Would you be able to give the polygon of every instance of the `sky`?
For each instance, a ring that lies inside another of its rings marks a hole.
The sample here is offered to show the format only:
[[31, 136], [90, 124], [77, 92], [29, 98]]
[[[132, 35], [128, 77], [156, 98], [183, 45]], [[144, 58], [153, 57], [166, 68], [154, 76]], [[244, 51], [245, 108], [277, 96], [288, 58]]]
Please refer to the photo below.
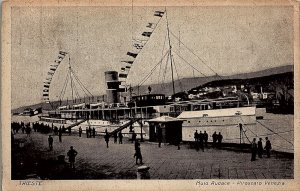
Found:
[[[108, 70], [120, 71], [120, 68], [126, 65], [121, 60], [130, 60], [130, 57], [126, 55], [127, 51], [136, 51], [132, 44], [132, 38], [143, 39], [148, 39], [141, 36], [142, 32], [147, 31], [146, 25], [150, 22], [156, 23], [160, 17], [153, 17], [154, 10], [165, 10], [161, 7], [12, 7], [12, 32], [11, 36], [12, 44], [12, 108], [38, 103], [42, 101], [43, 82], [45, 81], [49, 67], [57, 57], [60, 50], [68, 52], [71, 59], [71, 66], [87, 89], [94, 95], [105, 94], [104, 72]], [[174, 62], [175, 79], [194, 76], [225, 75], [257, 71], [269, 68], [293, 64], [293, 7], [235, 7], [167, 7], [167, 13], [169, 29], [171, 33], [170, 38]], [[168, 49], [166, 21], [166, 15], [159, 22], [155, 30], [142, 50], [139, 54], [130, 70], [126, 83], [133, 86], [139, 84], [152, 69], [158, 64], [153, 73], [144, 84], [161, 83], [171, 80], [170, 64], [166, 65], [167, 59], [162, 57]], [[58, 99], [68, 72], [68, 62], [66, 58], [60, 65], [53, 78], [50, 88], [50, 100]], [[71, 99], [71, 92], [68, 88], [65, 98]], [[192, 54], [185, 46], [194, 52]], [[179, 37], [182, 43], [178, 41]]]

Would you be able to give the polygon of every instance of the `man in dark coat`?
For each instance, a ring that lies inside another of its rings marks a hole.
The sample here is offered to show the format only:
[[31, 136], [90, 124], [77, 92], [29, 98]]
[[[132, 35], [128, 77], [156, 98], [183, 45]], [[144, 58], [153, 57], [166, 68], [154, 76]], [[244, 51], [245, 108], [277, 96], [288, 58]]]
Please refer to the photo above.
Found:
[[203, 152], [204, 152], [204, 143], [203, 145], [204, 137], [204, 133], [203, 135], [202, 131], [200, 131], [199, 136], [200, 147]]
[[159, 127], [157, 131], [157, 140], [159, 144], [158, 143], [158, 147], [161, 147], [162, 139], [162, 129]]
[[88, 127], [86, 127], [86, 134], [87, 138], [89, 138], [89, 134]]
[[216, 132], [217, 131], [215, 131], [212, 136], [213, 140], [213, 145], [211, 146], [216, 147], [217, 138], [218, 136]]
[[92, 130], [93, 138], [95, 138], [95, 136], [96, 132], [94, 126]]
[[258, 144], [258, 148], [257, 153], [258, 151], [258, 157], [261, 158], [262, 158], [263, 151], [262, 138], [259, 138]]
[[74, 166], [75, 160], [76, 155], [77, 157], [78, 152], [72, 148], [74, 147], [72, 146], [71, 145], [69, 152], [68, 150], [67, 156], [69, 157], [70, 167], [71, 168], [75, 168], [75, 164]]
[[270, 141], [269, 142], [268, 137], [264, 138], [266, 139], [266, 145], [265, 146], [267, 157], [270, 158], [270, 151], [272, 148]]
[[62, 128], [60, 127], [58, 131], [59, 138], [59, 142], [62, 142]]
[[122, 140], [123, 136], [121, 130], [118, 135], [119, 139], [119, 144], [122, 144]]
[[219, 133], [217, 136], [218, 143], [218, 147], [221, 147], [222, 143], [223, 136], [222, 136], [220, 132]]
[[69, 125], [68, 130], [69, 135], [71, 135], [71, 127]]
[[109, 135], [106, 131], [106, 133], [104, 137], [107, 147], [108, 149], [109, 145], [108, 147], [109, 139]]
[[134, 156], [136, 159], [136, 164], [138, 164], [138, 160], [139, 160], [141, 165], [143, 164], [142, 160], [142, 156], [141, 152], [140, 143], [137, 142], [139, 141], [136, 141], [135, 146], [135, 152]]
[[208, 137], [208, 135], [206, 131], [204, 131], [204, 135], [203, 133], [204, 139], [205, 147], [207, 147]]
[[132, 143], [135, 142], [137, 135], [133, 130], [132, 137]]
[[81, 137], [82, 132], [82, 128], [80, 126], [79, 128], [79, 137]]
[[50, 152], [51, 151], [53, 150], [53, 139], [51, 135], [49, 135], [48, 140]]
[[198, 134], [197, 129], [194, 134], [194, 137], [195, 143], [198, 142]]
[[117, 140], [118, 136], [116, 131], [113, 135], [114, 137], [114, 143], [117, 143]]
[[253, 142], [251, 144], [251, 151], [252, 155], [251, 156], [251, 161], [255, 161], [256, 159], [257, 149], [256, 138], [253, 138]]

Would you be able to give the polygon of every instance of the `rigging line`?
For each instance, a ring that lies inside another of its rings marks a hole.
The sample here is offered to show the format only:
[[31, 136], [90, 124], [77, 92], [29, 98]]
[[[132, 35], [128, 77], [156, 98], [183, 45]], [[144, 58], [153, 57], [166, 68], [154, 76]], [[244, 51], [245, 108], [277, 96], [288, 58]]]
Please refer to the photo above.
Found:
[[66, 77], [65, 83], [62, 90], [60, 97], [60, 100], [63, 100], [66, 90], [69, 80], [69, 74], [67, 74]]
[[207, 76], [201, 72], [187, 61], [182, 57], [175, 51], [174, 50], [173, 48], [173, 52], [186, 63], [194, 69], [201, 74], [206, 77], [209, 77]]
[[81, 83], [81, 85], [93, 98], [93, 95], [83, 84], [80, 80], [77, 75], [72, 68], [71, 70], [75, 78], [78, 82], [80, 85]]
[[[166, 32], [163, 45], [162, 53], [162, 57], [163, 57], [163, 53], [164, 51], [165, 45], [167, 34]], [[160, 80], [161, 69], [163, 61], [162, 59], [160, 66], [158, 80], [158, 85]]]
[[242, 125], [245, 127], [257, 137], [260, 137], [255, 133], [251, 130], [251, 129], [246, 126], [244, 121], [240, 115], [239, 116], [242, 122]]
[[[88, 94], [89, 93], [91, 96], [93, 96], [86, 87], [85, 87], [76, 74], [72, 68], [72, 72], [79, 85], [80, 85], [85, 94], [88, 95]], [[88, 92], [87, 94], [86, 92], [87, 92]]]
[[262, 124], [261, 122], [257, 121], [257, 122], [270, 131], [277, 135], [283, 139], [287, 142], [294, 146], [294, 144], [280, 135], [276, 132]]
[[85, 95], [89, 96], [88, 92], [87, 94], [86, 92], [78, 81], [74, 74], [73, 70], [72, 69], [72, 73], [75, 78], [76, 82], [80, 85], [79, 86], [84, 93]]
[[215, 74], [222, 80], [223, 78], [216, 72], [207, 64], [206, 64], [204, 60], [199, 57], [199, 56], [194, 53], [194, 51], [193, 51], [185, 45], [172, 31], [170, 31], [171, 35], [175, 37], [182, 45], [184, 45], [184, 47], [188, 50], [195, 56], [205, 65]]
[[174, 66], [176, 74], [177, 74], [177, 78], [179, 82], [179, 85], [182, 92], [183, 90], [182, 84], [177, 70], [177, 69], [174, 59], [173, 55], [172, 57]]
[[[164, 83], [167, 71], [167, 69], [169, 58], [169, 56], [168, 54], [165, 66], [164, 73], [161, 85], [162, 89], [164, 88], [163, 85], [164, 87], [163, 83]], [[169, 52], [167, 53], [169, 54]]]
[[[77, 98], [80, 98], [76, 85], [75, 81], [74, 84], [75, 96], [77, 96]], [[75, 98], [76, 100], [76, 97]]]
[[[72, 101], [74, 104], [74, 98], [73, 85], [73, 79], [71, 73], [71, 69], [69, 72], [71, 81], [70, 80], [71, 83], [71, 87], [72, 97]], [[71, 68], [71, 67], [70, 66], [70, 68]]]
[[167, 54], [168, 54], [169, 50], [167, 50], [163, 57], [159, 60], [159, 61], [152, 69], [148, 75], [146, 75], [138, 85], [138, 86], [142, 85], [145, 81], [145, 78], [149, 77], [157, 67], [160, 63], [162, 59], [163, 60], [164, 59]]
[[69, 75], [66, 75], [66, 78], [62, 89], [60, 93], [60, 97], [59, 95], [60, 100], [61, 100], [63, 93], [64, 90], [66, 85], [67, 85], [68, 81], [68, 79]]

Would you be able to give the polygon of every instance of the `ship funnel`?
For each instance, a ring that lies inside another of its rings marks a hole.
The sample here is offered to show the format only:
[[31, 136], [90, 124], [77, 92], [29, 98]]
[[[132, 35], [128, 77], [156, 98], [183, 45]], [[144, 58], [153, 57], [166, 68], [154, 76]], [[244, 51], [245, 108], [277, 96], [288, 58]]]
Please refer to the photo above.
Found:
[[107, 98], [107, 102], [110, 103], [120, 103], [119, 92], [119, 86], [121, 83], [118, 78], [118, 72], [116, 71], [106, 71], [105, 74], [106, 88]]

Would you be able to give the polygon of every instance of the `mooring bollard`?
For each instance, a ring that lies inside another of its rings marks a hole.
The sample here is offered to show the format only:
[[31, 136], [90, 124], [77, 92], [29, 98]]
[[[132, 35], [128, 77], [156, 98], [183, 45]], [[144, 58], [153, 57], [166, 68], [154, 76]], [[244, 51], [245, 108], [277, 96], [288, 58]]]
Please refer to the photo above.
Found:
[[150, 175], [149, 171], [150, 167], [146, 166], [141, 166], [137, 168], [137, 179], [150, 179]]

